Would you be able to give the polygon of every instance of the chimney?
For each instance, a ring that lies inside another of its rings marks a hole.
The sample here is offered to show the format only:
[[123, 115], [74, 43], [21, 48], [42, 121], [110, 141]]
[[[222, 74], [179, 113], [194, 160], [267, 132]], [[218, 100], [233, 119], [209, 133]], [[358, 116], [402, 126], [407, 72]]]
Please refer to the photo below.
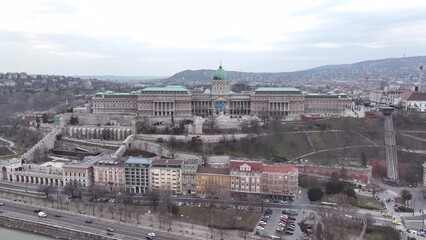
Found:
[[418, 92], [419, 91], [419, 87], [417, 86], [414, 87], [414, 92]]

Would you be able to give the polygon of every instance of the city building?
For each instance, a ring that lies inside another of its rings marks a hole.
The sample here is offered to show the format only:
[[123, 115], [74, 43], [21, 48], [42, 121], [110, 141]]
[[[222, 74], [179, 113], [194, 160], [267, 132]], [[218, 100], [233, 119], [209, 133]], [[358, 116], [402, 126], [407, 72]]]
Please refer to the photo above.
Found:
[[94, 181], [95, 185], [99, 186], [103, 186], [111, 191], [124, 189], [125, 183], [124, 164], [116, 159], [111, 155], [106, 155], [108, 156], [99, 161], [93, 166], [94, 176]]
[[151, 162], [151, 166], [149, 172], [149, 180], [150, 178], [149, 184], [150, 188], [154, 189], [158, 189], [166, 191], [170, 191], [171, 193], [178, 194], [182, 194], [182, 169], [184, 161], [183, 160], [167, 159], [157, 159]]
[[220, 66], [218, 70], [214, 73], [211, 89], [208, 89], [203, 92], [191, 92], [184, 87], [180, 86], [150, 87], [128, 93], [116, 93], [109, 91], [96, 93], [92, 99], [90, 108], [92, 113], [123, 113], [138, 114], [142, 116], [150, 116], [170, 122], [173, 116], [182, 119], [193, 116], [211, 116], [219, 113], [232, 116], [245, 116], [256, 115], [279, 116], [284, 118], [288, 116], [296, 116], [306, 113], [320, 113], [341, 114], [345, 106], [349, 105], [351, 101], [345, 94], [307, 94], [296, 88], [290, 87], [259, 87], [252, 92], [242, 93], [235, 93], [230, 90], [230, 84], [227, 77], [226, 71]]
[[128, 192], [137, 194], [146, 193], [149, 191], [149, 169], [154, 158], [148, 158], [130, 157], [124, 162], [125, 176], [125, 187]]
[[230, 196], [230, 168], [220, 168], [202, 167], [198, 167], [196, 174], [196, 194], [200, 196]]
[[231, 192], [236, 192], [254, 194], [261, 194], [261, 180], [263, 165], [261, 162], [251, 161], [245, 161], [231, 160], [230, 163], [231, 190]]
[[184, 161], [184, 163], [182, 167], [182, 191], [184, 195], [189, 194], [195, 194], [196, 190], [195, 188], [196, 184], [196, 174], [198, 166], [198, 160], [196, 159], [189, 159]]
[[295, 167], [281, 166], [263, 165], [261, 180], [261, 190], [262, 194], [274, 199], [281, 198], [287, 196], [296, 196], [298, 192], [298, 169]]
[[65, 185], [69, 184], [75, 181], [82, 187], [87, 187], [91, 186], [94, 182], [93, 165], [99, 161], [99, 156], [87, 156], [81, 161], [73, 162], [69, 164], [62, 164], [63, 172], [63, 177]]
[[407, 111], [426, 112], [426, 93], [418, 92], [414, 91], [407, 91], [400, 95], [401, 96], [398, 102], [398, 104], [402, 107]]

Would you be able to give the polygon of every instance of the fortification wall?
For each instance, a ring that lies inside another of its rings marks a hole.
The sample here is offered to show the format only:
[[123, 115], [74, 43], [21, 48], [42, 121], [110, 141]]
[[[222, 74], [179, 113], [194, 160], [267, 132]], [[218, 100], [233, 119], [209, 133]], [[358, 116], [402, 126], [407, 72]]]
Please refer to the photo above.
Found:
[[56, 127], [50, 132], [40, 141], [29, 150], [19, 157], [21, 159], [27, 162], [28, 161], [32, 161], [51, 150], [54, 148], [54, 144], [56, 140], [56, 136], [60, 134], [61, 134], [61, 127]]

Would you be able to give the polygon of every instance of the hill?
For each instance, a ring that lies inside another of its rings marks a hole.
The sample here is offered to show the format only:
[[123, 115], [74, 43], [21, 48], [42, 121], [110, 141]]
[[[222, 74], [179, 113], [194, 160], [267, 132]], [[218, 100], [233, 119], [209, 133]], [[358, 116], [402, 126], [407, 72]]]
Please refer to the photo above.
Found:
[[[417, 81], [418, 75], [418, 66], [423, 63], [426, 63], [426, 56], [419, 56], [415, 57], [395, 58], [364, 61], [351, 64], [331, 65], [322, 66], [310, 69], [292, 72], [261, 73], [247, 72], [227, 71], [228, 75], [228, 79], [232, 82], [243, 82], [266, 85], [271, 84], [291, 84], [295, 85], [307, 82], [315, 81], [317, 82], [334, 80], [335, 81], [353, 81], [362, 79], [368, 76], [370, 80], [385, 81], [403, 81], [410, 82]], [[201, 70], [187, 70], [177, 73], [170, 77], [162, 80], [164, 83], [189, 84], [210, 84], [215, 70], [205, 69]]]

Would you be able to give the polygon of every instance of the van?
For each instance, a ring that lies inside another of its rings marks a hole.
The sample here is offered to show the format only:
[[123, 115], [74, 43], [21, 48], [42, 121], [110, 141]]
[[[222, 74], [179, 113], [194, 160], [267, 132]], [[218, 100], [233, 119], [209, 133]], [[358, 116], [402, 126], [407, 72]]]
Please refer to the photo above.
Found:
[[38, 216], [42, 218], [46, 218], [47, 216], [47, 214], [43, 212], [38, 212]]

